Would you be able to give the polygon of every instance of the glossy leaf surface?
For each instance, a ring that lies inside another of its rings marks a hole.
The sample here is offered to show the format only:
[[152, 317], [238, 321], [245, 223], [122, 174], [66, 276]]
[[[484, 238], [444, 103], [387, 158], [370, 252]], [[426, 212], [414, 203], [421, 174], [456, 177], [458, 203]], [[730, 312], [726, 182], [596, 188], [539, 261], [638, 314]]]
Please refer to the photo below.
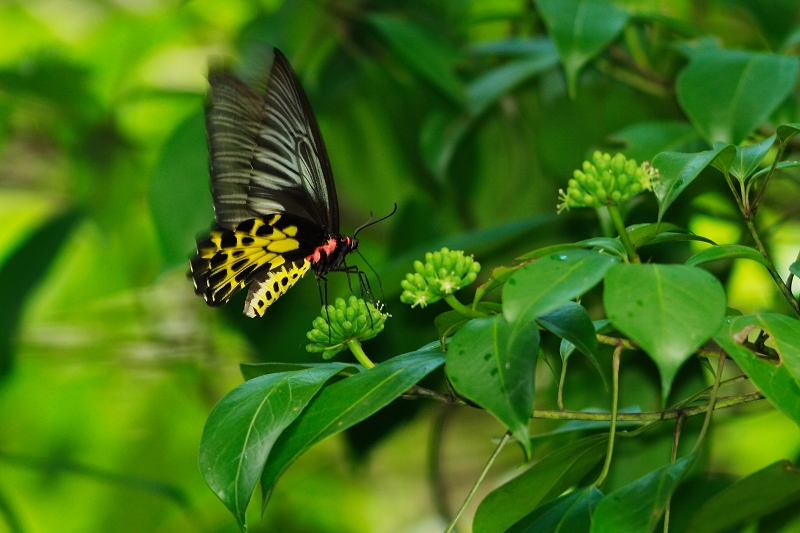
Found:
[[446, 372], [455, 390], [491, 413], [508, 427], [530, 455], [530, 444], [528, 436], [528, 423], [533, 407], [535, 372], [539, 342], [539, 332], [533, 319], [525, 324], [509, 324], [503, 316], [474, 319], [458, 330], [451, 340], [446, 357]]
[[628, 21], [628, 12], [613, 4], [594, 0], [537, 0], [536, 4], [548, 30], [548, 34], [555, 44], [561, 57], [566, 74], [570, 94], [574, 97], [576, 92], [578, 74], [585, 64], [596, 55], [618, 35]]
[[502, 533], [510, 526], [527, 515], [543, 503], [551, 500], [577, 483], [593, 469], [605, 456], [608, 439], [607, 435], [596, 435], [572, 442], [555, 450], [544, 457], [523, 473], [493, 491], [483, 499], [476, 513], [472, 526], [474, 533]]
[[262, 474], [261, 481], [265, 505], [269, 498], [272, 487], [286, 468], [312, 445], [329, 436], [342, 431], [368, 417], [388, 404], [424, 377], [444, 363], [443, 353], [436, 347], [428, 346], [417, 351], [395, 357], [368, 370], [335, 383], [321, 391], [308, 406], [301, 417], [284, 431], [276, 442]]
[[663, 399], [668, 396], [675, 375], [684, 362], [714, 334], [719, 330], [725, 315], [726, 305], [726, 295], [719, 281], [707, 271], [698, 268], [679, 265], [631, 264], [620, 264], [611, 269], [606, 276], [604, 302], [608, 318], [616, 328], [638, 344], [655, 362], [661, 375]]
[[689, 65], [682, 70], [676, 81], [676, 88], [679, 101], [695, 127], [710, 144], [719, 141], [726, 143], [738, 144], [760, 125], [791, 91], [794, 85], [800, 63], [796, 57], [782, 55], [705, 47], [691, 53]]
[[669, 498], [694, 462], [695, 454], [691, 454], [656, 470], [637, 480], [609, 494], [600, 501], [592, 518], [591, 533], [651, 533], [656, 529]]
[[227, 394], [212, 410], [206, 423], [200, 443], [199, 467], [209, 487], [234, 515], [242, 530], [246, 529], [245, 512], [273, 445], [283, 430], [299, 416], [308, 403], [326, 381], [346, 366], [336, 363], [290, 372], [283, 372], [261, 376], [247, 381]]
[[527, 264], [513, 274], [503, 288], [504, 315], [509, 322], [525, 319], [535, 319], [555, 309], [586, 292], [602, 280], [608, 270], [619, 261], [616, 257], [585, 250], [570, 250], [560, 253], [552, 254]]
[[653, 161], [653, 166], [659, 170], [660, 178], [654, 183], [654, 192], [659, 205], [658, 219], [659, 223], [668, 208], [677, 198], [700, 174], [706, 167], [719, 159], [722, 165], [727, 167], [735, 156], [735, 147], [727, 145], [715, 149], [697, 153], [687, 153], [667, 152], [658, 154]]

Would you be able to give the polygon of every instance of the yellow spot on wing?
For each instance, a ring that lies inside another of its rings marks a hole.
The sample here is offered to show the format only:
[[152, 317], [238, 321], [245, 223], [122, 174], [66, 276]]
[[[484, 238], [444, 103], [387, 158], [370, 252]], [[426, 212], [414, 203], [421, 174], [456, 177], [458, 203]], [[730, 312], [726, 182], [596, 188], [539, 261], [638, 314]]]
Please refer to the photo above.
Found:
[[283, 253], [299, 249], [299, 244], [298, 240], [285, 238], [286, 239], [278, 240], [274, 241], [267, 245], [267, 249], [273, 252], [279, 253]]
[[283, 228], [283, 232], [287, 235], [291, 237], [295, 237], [297, 233], [298, 229], [297, 226], [292, 225]]
[[307, 260], [300, 266], [291, 263], [289, 270], [284, 265], [278, 270], [272, 270], [268, 272], [264, 278], [255, 280], [251, 286], [245, 303], [244, 314], [252, 318], [259, 316], [263, 316], [265, 310], [291, 287], [309, 270], [310, 264]]

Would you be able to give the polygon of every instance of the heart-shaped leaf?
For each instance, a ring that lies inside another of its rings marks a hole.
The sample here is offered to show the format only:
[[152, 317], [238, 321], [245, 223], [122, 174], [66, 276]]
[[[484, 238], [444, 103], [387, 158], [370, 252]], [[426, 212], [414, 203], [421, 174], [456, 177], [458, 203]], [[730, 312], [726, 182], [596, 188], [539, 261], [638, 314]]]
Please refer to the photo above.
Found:
[[675, 375], [683, 363], [714, 334], [719, 330], [725, 316], [726, 296], [721, 284], [714, 276], [702, 269], [680, 265], [632, 264], [620, 264], [609, 270], [605, 281], [604, 304], [608, 318], [616, 328], [638, 344], [655, 362], [661, 375], [663, 400], [667, 398]]

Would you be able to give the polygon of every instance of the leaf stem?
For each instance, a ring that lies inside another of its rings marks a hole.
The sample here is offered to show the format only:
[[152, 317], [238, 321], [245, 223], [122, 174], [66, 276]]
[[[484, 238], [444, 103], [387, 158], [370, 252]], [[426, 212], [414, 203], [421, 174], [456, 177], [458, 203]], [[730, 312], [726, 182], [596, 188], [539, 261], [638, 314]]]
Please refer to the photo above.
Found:
[[565, 358], [562, 363], [562, 366], [560, 378], [558, 386], [557, 397], [557, 403], [560, 411], [564, 411], [565, 409], [563, 401], [563, 391], [567, 369], [568, 358]]
[[711, 394], [702, 428], [694, 447], [692, 453], [698, 452], [701, 447], [708, 429], [713, 412], [715, 408], [716, 399], [719, 388], [727, 354], [723, 352], [719, 359], [717, 371], [713, 388]]
[[[678, 448], [681, 433], [685, 417], [679, 416], [676, 422], [673, 434], [673, 443], [672, 448], [671, 463], [675, 462], [677, 458]], [[671, 494], [667, 501], [666, 505], [664, 521], [664, 527], [663, 532], [668, 533], [671, 507]]]
[[605, 482], [610, 468], [614, 448], [618, 410], [619, 382], [619, 374], [620, 358], [623, 348], [622, 344], [619, 344], [614, 352], [612, 360], [612, 406], [610, 432], [607, 452], [602, 470], [595, 484], [598, 488]]
[[757, 249], [767, 261], [767, 268], [774, 281], [795, 312], [800, 316], [800, 303], [794, 296], [781, 277], [778, 273], [769, 257], [765, 248], [761, 241], [754, 223], [751, 218], [745, 218], [745, 223], [749, 231]]
[[349, 339], [345, 343], [350, 350], [358, 361], [360, 363], [366, 368], [369, 369], [373, 368], [375, 365], [367, 356], [364, 351], [360, 343], [357, 339]]
[[476, 493], [478, 488], [488, 472], [490, 468], [504, 446], [508, 441], [511, 435], [510, 429], [504, 435], [487, 462], [475, 483], [451, 522], [444, 533], [450, 533], [454, 529], [457, 522], [463, 513], [469, 503]]
[[751, 205], [749, 205], [748, 213], [750, 216], [746, 217], [748, 220], [753, 218], [760, 205], [761, 201], [769, 183], [769, 182], [775, 171], [778, 163], [782, 157], [786, 147], [787, 142], [780, 142], [778, 150], [769, 171], [764, 179], [763, 183], [759, 189]]
[[620, 239], [626, 250], [629, 260], [634, 263], [640, 263], [640, 260], [629, 237], [620, 212], [618, 206], [614, 205], [606, 205], [607, 208], [613, 223], [619, 235]]
[[[680, 416], [690, 417], [705, 414], [708, 410], [710, 404], [702, 404], [686, 408], [678, 408], [661, 411], [656, 411], [636, 413], [617, 413], [617, 422], [638, 422], [643, 423], [676, 419]], [[592, 412], [563, 410], [538, 410], [534, 409], [531, 418], [535, 419], [554, 420], [607, 421], [612, 420], [612, 412]], [[756, 401], [764, 400], [764, 396], [758, 391], [719, 398], [714, 405], [714, 410], [723, 409]], [[411, 388], [404, 398], [425, 397], [447, 403], [473, 406], [446, 394], [430, 391], [425, 395], [420, 395], [414, 391], [424, 388]]]
[[476, 310], [461, 303], [452, 293], [444, 297], [444, 300], [458, 313], [468, 318], [480, 318], [490, 316], [487, 314]]
[[448, 506], [448, 487], [442, 474], [441, 462], [442, 456], [442, 445], [445, 431], [447, 424], [450, 420], [454, 409], [453, 405], [443, 405], [435, 415], [431, 429], [428, 445], [428, 475], [432, 498], [437, 512], [444, 522], [451, 519], [451, 512]]

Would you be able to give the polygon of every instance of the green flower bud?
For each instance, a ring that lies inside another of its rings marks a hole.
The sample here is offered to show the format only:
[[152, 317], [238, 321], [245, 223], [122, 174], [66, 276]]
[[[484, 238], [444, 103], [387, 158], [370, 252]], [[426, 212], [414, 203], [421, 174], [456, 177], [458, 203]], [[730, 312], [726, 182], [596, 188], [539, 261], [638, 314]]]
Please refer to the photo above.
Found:
[[574, 178], [568, 181], [567, 191], [559, 190], [559, 199], [558, 212], [575, 207], [599, 207], [605, 205], [617, 205], [626, 200], [645, 190], [652, 190], [652, 181], [658, 177], [657, 172], [647, 163], [638, 166], [635, 160], [627, 159], [623, 154], [616, 154], [613, 158], [609, 154], [595, 151], [589, 160], [583, 162], [581, 170], [575, 170], [573, 174]]
[[337, 298], [333, 305], [323, 306], [321, 310], [321, 314], [312, 321], [312, 328], [307, 334], [310, 343], [306, 345], [306, 350], [313, 353], [322, 353], [323, 359], [329, 359], [346, 348], [347, 341], [355, 339], [361, 341], [371, 339], [383, 330], [386, 319], [391, 316], [376, 308], [373, 304], [351, 295], [347, 301], [341, 298]]
[[463, 251], [451, 251], [445, 247], [439, 251], [425, 254], [425, 264], [418, 261], [414, 262], [414, 268], [421, 283], [410, 283], [409, 274], [401, 283], [402, 293], [400, 298], [402, 302], [416, 306], [425, 307], [475, 281], [480, 270], [480, 264], [471, 257], [464, 255]]

